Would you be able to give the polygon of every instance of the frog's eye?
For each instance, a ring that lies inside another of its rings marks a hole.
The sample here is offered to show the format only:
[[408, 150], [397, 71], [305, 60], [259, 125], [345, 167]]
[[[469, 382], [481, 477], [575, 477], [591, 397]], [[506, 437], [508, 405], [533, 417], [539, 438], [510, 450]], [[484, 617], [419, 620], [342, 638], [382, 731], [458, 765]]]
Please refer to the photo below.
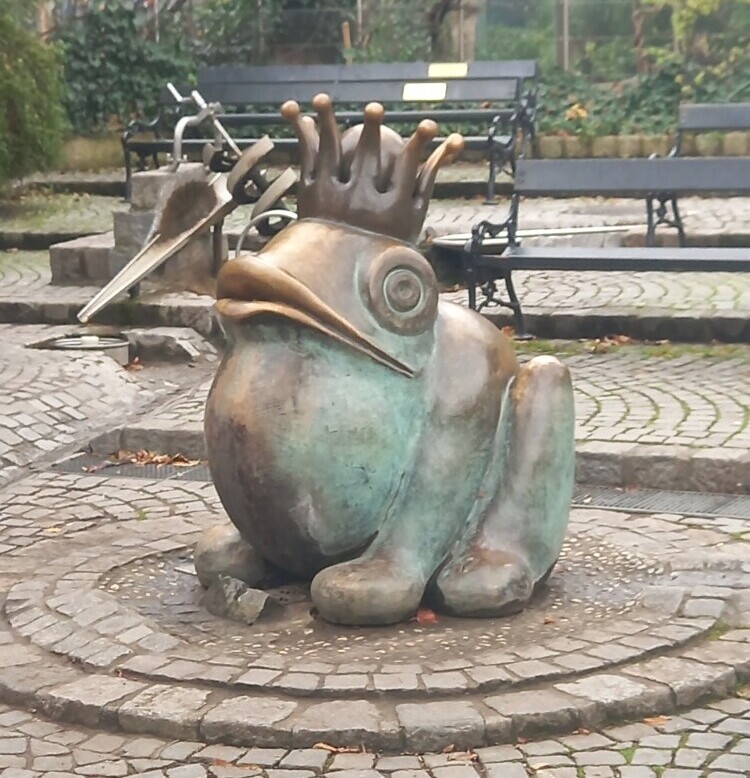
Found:
[[423, 331], [432, 325], [436, 313], [438, 297], [437, 282], [431, 266], [420, 254], [406, 247], [393, 247], [380, 254], [372, 263], [366, 281], [366, 290], [372, 312], [381, 324], [394, 331], [415, 334]]

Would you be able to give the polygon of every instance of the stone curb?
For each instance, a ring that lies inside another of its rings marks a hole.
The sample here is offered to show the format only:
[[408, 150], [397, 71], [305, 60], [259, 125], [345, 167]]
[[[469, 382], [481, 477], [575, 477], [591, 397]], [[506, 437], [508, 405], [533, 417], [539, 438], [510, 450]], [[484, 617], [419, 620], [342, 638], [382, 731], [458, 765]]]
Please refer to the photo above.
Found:
[[[750, 343], [750, 316], [738, 313], [722, 316], [693, 315], [663, 311], [604, 309], [559, 312], [554, 310], [530, 309], [525, 315], [527, 330], [539, 338], [572, 340], [604, 337], [619, 334], [638, 340], [669, 340], [675, 343], [719, 341], [725, 343]], [[206, 337], [220, 337], [220, 329], [212, 311], [213, 302], [206, 297], [169, 295], [161, 300], [150, 294], [135, 301], [125, 300], [112, 303], [96, 316], [97, 323], [118, 326], [157, 326], [192, 327]], [[85, 293], [81, 295], [80, 287], [57, 286], [55, 299], [33, 298], [39, 292], [32, 292], [27, 299], [0, 297], [0, 323], [43, 324], [78, 324], [76, 314], [93, 293], [92, 287], [85, 287]], [[499, 327], [513, 326], [512, 318], [504, 314], [491, 313], [486, 317]], [[66, 300], [63, 291], [70, 288], [70, 298]]]
[[[266, 694], [233, 694], [190, 685], [169, 685], [101, 674], [90, 675], [72, 667], [62, 667], [24, 645], [6, 646], [0, 673], [0, 698], [7, 703], [41, 711], [54, 720], [118, 730], [241, 746], [307, 748], [322, 740], [341, 746], [361, 746], [378, 752], [439, 751], [450, 744], [462, 749], [513, 743], [522, 738], [569, 733], [581, 727], [590, 728], [676, 711], [701, 699], [728, 695], [736, 685], [750, 678], [747, 648], [750, 630], [739, 630], [712, 644], [695, 647], [682, 657], [658, 657], [621, 670], [625, 674], [595, 673], [576, 680], [479, 698], [472, 694], [428, 702], [382, 702], [363, 699], [303, 700]], [[745, 658], [735, 665], [738, 654]]]
[[[583, 485], [623, 488], [632, 487], [676, 491], [698, 491], [731, 494], [750, 494], [750, 453], [742, 449], [712, 448], [692, 448], [676, 445], [670, 446], [607, 441], [579, 441], [576, 445], [576, 482]], [[90, 447], [93, 453], [108, 455], [117, 450], [137, 450], [144, 449], [171, 454], [180, 453], [189, 458], [206, 459], [206, 452], [202, 426], [191, 424], [176, 428], [174, 422], [150, 422], [146, 419], [113, 431], [91, 441]]]
[[[0, 621], [0, 700], [40, 710], [54, 719], [131, 732], [248, 746], [308, 748], [321, 740], [386, 752], [442, 750], [446, 745], [468, 748], [514, 742], [518, 739], [674, 711], [709, 696], [725, 695], [750, 676], [750, 603], [747, 585], [750, 568], [742, 547], [735, 556], [691, 558], [688, 553], [670, 554], [669, 568], [695, 584], [650, 586], [642, 591], [639, 605], [625, 619], [580, 631], [573, 640], [557, 640], [560, 656], [578, 659], [565, 673], [550, 672], [558, 658], [550, 642], [476, 656], [489, 674], [468, 685], [470, 674], [465, 662], [428, 665], [417, 689], [399, 679], [387, 689], [341, 685], [325, 690], [325, 677], [347, 681], [359, 673], [351, 664], [330, 669], [286, 665], [279, 655], [264, 655], [255, 662], [218, 655], [213, 663], [206, 647], [183, 643], [140, 615], [130, 624], [134, 611], [96, 586], [102, 573], [144, 557], [176, 552], [193, 542], [202, 524], [174, 516], [101, 525], [88, 531], [85, 546], [63, 537], [50, 541], [57, 550], [50, 562], [10, 588], [3, 609], [9, 621]], [[585, 511], [579, 511], [571, 524], [604, 542], [633, 543], [617, 523], [592, 526]], [[268, 671], [238, 688], [226, 685], [254, 668]], [[378, 667], [359, 671], [374, 680]], [[431, 690], [425, 678], [441, 680]], [[286, 674], [287, 684], [272, 683]], [[657, 539], [648, 548], [664, 548]]]
[[88, 236], [101, 231], [92, 229], [87, 231], [60, 231], [46, 232], [28, 231], [24, 232], [12, 231], [0, 231], [0, 251], [12, 249], [31, 251], [37, 251], [46, 250], [55, 244]]

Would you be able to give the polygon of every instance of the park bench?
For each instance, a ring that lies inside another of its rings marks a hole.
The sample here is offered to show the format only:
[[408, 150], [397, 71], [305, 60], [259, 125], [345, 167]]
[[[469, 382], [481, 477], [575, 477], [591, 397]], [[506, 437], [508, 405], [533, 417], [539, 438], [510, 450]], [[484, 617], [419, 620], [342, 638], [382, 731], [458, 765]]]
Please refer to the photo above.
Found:
[[[489, 163], [487, 194], [489, 200], [494, 199], [495, 178], [500, 170], [513, 167], [517, 149], [533, 138], [536, 98], [532, 83], [536, 77], [536, 63], [529, 60], [511, 61], [479, 61], [468, 63], [404, 63], [288, 66], [225, 66], [200, 68], [196, 88], [207, 102], [221, 104], [216, 115], [225, 127], [231, 128], [240, 150], [254, 143], [259, 134], [269, 133], [278, 149], [295, 149], [297, 142], [280, 117], [279, 107], [286, 100], [296, 100], [306, 107], [318, 92], [328, 92], [338, 105], [337, 117], [346, 124], [361, 123], [361, 107], [372, 100], [385, 104], [387, 122], [391, 125], [408, 125], [408, 133], [420, 119], [430, 118], [452, 129], [486, 127], [482, 135], [470, 131], [466, 137], [466, 148], [484, 151]], [[132, 122], [122, 135], [128, 196], [134, 154], [138, 159], [138, 169], [143, 169], [149, 159], [158, 167], [158, 153], [201, 151], [207, 142], [205, 137], [170, 138], [169, 126], [176, 121], [174, 114], [176, 90], [165, 90], [161, 98], [160, 113], [152, 122]], [[183, 99], [178, 108], [183, 114], [188, 105]], [[145, 132], [153, 133], [153, 138], [139, 137]], [[342, 106], [351, 106], [351, 110], [341, 110]]]
[[[701, 104], [680, 104], [676, 140], [668, 157], [680, 157], [683, 151], [685, 135], [694, 135], [706, 132], [750, 131], [750, 103]], [[646, 205], [649, 230], [647, 236], [649, 245], [653, 244], [655, 227], [665, 225], [674, 227], [678, 233], [680, 245], [684, 246], [686, 242], [684, 225], [679, 212], [678, 199], [679, 192], [663, 192], [647, 197]]]
[[[508, 217], [501, 223], [485, 221], [475, 225], [470, 236], [448, 236], [434, 240], [431, 248], [432, 258], [438, 268], [448, 265], [459, 272], [452, 275], [467, 284], [470, 308], [480, 311], [490, 306], [502, 306], [510, 309], [514, 314], [516, 334], [526, 335], [521, 303], [512, 283], [512, 271], [575, 271], [750, 272], [750, 248], [716, 248], [654, 247], [653, 240], [658, 220], [649, 212], [648, 245], [639, 247], [610, 246], [598, 248], [581, 246], [523, 247], [518, 237], [520, 201], [522, 197], [595, 195], [644, 199], [648, 202], [660, 197], [686, 195], [727, 195], [750, 194], [750, 158], [684, 158], [672, 157], [642, 159], [518, 160], [513, 192]], [[497, 281], [505, 282], [507, 299], [499, 295]]]

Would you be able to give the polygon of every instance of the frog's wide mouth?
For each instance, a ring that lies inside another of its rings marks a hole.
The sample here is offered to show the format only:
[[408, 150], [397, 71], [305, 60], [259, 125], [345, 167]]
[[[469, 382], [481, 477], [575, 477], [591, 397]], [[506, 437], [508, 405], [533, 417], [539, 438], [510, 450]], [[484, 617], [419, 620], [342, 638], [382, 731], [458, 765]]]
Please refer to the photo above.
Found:
[[219, 273], [216, 307], [221, 316], [237, 321], [241, 321], [262, 315], [279, 316], [322, 333], [409, 377], [413, 377], [414, 369], [384, 350], [325, 302], [294, 276], [257, 256], [243, 256], [227, 263]]

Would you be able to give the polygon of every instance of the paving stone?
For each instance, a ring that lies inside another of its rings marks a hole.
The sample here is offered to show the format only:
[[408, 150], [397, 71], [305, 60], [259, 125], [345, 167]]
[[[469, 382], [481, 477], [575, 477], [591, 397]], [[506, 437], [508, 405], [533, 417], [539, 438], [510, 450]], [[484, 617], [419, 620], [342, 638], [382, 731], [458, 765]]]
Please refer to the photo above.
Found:
[[377, 770], [383, 772], [392, 772], [398, 770], [406, 770], [419, 769], [421, 765], [419, 758], [415, 756], [402, 755], [404, 756], [380, 757], [377, 762]]
[[475, 706], [468, 702], [450, 701], [448, 702], [433, 702], [417, 704], [401, 704], [396, 706], [396, 713], [411, 749], [419, 751], [437, 751], [450, 744], [460, 747], [477, 744], [484, 738], [484, 719]]
[[78, 775], [91, 776], [97, 778], [119, 778], [128, 774], [128, 769], [127, 764], [121, 760], [108, 760], [79, 767], [75, 771]]
[[631, 760], [631, 764], [637, 765], [639, 764], [653, 766], [660, 766], [667, 765], [672, 759], [672, 752], [670, 751], [651, 748], [637, 748], [634, 753]]
[[477, 778], [477, 771], [472, 765], [466, 764], [468, 765], [456, 765], [433, 768], [432, 773], [435, 778]]
[[623, 765], [626, 761], [622, 754], [616, 751], [608, 750], [600, 750], [596, 751], [585, 751], [572, 754], [577, 765], [582, 766], [615, 765]]
[[67, 719], [91, 726], [99, 725], [104, 707], [144, 689], [144, 684], [122, 678], [92, 676], [82, 678], [51, 690], [44, 694], [44, 706], [53, 714], [63, 714]]
[[505, 762], [519, 760], [523, 759], [523, 754], [516, 748], [512, 746], [491, 746], [493, 747], [478, 748], [474, 750], [481, 762], [487, 764], [497, 762]]
[[577, 702], [575, 698], [554, 690], [513, 692], [485, 699], [485, 704], [513, 722], [514, 732], [524, 736], [543, 730], [568, 728], [573, 729], [579, 721], [581, 708], [585, 719], [593, 713], [593, 703]]
[[708, 666], [700, 663], [677, 657], [660, 657], [623, 668], [624, 673], [645, 678], [658, 678], [660, 682], [670, 687], [674, 692], [678, 706], [688, 706], [710, 691], [715, 694], [728, 693], [737, 681], [733, 669]]
[[315, 770], [321, 770], [329, 758], [329, 753], [321, 749], [301, 749], [292, 751], [283, 758], [278, 766], [285, 769], [308, 768]]
[[221, 703], [204, 715], [200, 727], [201, 734], [210, 742], [220, 742], [238, 745], [247, 745], [251, 742], [261, 741], [271, 747], [276, 746], [290, 747], [292, 738], [291, 728], [287, 721], [297, 707], [296, 702], [271, 698], [232, 697]]
[[716, 732], [691, 732], [684, 743], [691, 748], [697, 748], [704, 749], [708, 751], [722, 751], [732, 739], [729, 735], [723, 735]]
[[293, 742], [296, 747], [309, 747], [335, 733], [338, 742], [332, 745], [342, 746], [365, 745], [385, 749], [389, 740], [393, 742], [398, 738], [395, 728], [390, 731], [386, 729], [379, 710], [374, 704], [364, 701], [339, 700], [335, 702], [324, 702], [314, 704], [297, 716], [293, 725]]
[[656, 774], [650, 767], [642, 766], [622, 766], [618, 768], [620, 772], [620, 778], [656, 778]]
[[331, 763], [328, 769], [329, 771], [350, 770], [364, 770], [371, 769], [375, 763], [375, 755], [367, 753], [343, 753], [341, 754], [335, 754]]
[[194, 742], [178, 742], [172, 744], [161, 750], [159, 754], [161, 758], [177, 761], [181, 761], [189, 757], [196, 752], [204, 747], [204, 743]]
[[205, 690], [193, 688], [174, 687], [163, 684], [154, 684], [120, 706], [118, 716], [120, 724], [130, 732], [139, 732], [158, 735], [169, 738], [187, 739], [196, 737], [198, 733], [198, 726], [204, 711], [209, 692]]
[[603, 707], [610, 717], [622, 718], [640, 716], [667, 707], [671, 702], [669, 689], [664, 686], [650, 682], [638, 681], [615, 675], [599, 674], [567, 684], [556, 684], [555, 688], [574, 697], [583, 697]]
[[[261, 767], [272, 767], [278, 764], [284, 756], [288, 753], [286, 749], [252, 748], [236, 761], [238, 765], [257, 765]], [[341, 755], [345, 757], [350, 755]]]
[[722, 754], [712, 761], [710, 765], [712, 770], [724, 770], [741, 774], [747, 776], [750, 772], [750, 755], [742, 754]]
[[685, 768], [699, 768], [705, 763], [708, 757], [708, 753], [702, 750], [687, 748], [680, 748], [675, 752], [674, 759], [675, 766]]
[[[376, 770], [368, 769], [352, 769], [346, 770], [336, 771], [335, 775], [339, 778], [381, 778], [382, 774]], [[306, 770], [301, 777], [297, 774], [301, 771], [287, 771], [269, 770], [268, 773], [269, 778], [304, 778], [309, 775], [314, 775]], [[424, 770], [419, 778], [427, 778], [428, 774]], [[277, 775], [283, 771], [284, 775]]]
[[190, 765], [184, 765], [173, 768], [167, 770], [167, 776], [170, 778], [205, 778], [207, 775], [207, 770], [201, 765], [194, 764]]

